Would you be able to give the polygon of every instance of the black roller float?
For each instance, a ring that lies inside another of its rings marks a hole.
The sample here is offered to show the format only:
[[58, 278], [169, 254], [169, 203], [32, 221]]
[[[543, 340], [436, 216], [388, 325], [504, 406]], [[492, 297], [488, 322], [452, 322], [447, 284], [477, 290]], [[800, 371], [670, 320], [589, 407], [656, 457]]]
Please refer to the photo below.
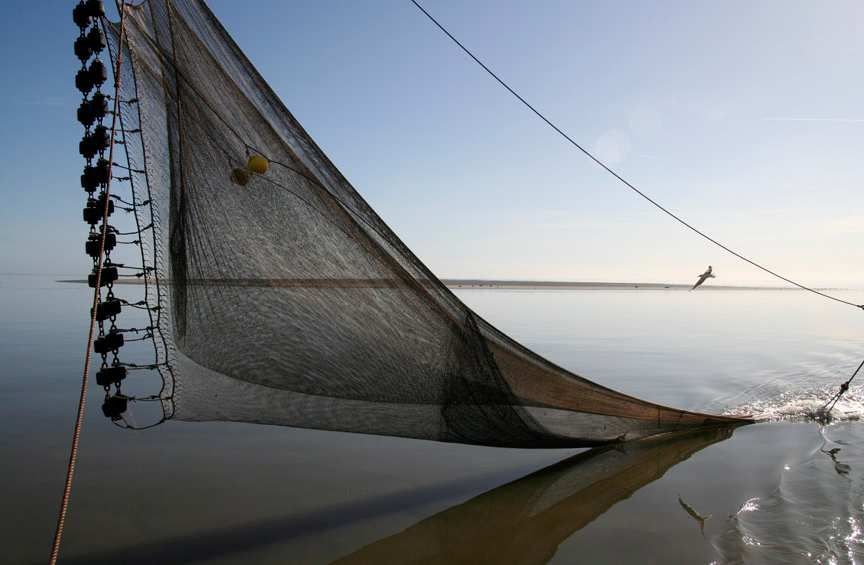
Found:
[[104, 387], [109, 386], [115, 383], [119, 383], [125, 379], [127, 375], [127, 368], [120, 366], [104, 367], [99, 371], [98, 371], [96, 376], [97, 384]]
[[102, 185], [107, 184], [109, 179], [109, 165], [107, 160], [101, 158], [96, 161], [95, 165], [86, 165], [81, 176], [81, 186], [87, 193], [92, 193]]
[[[106, 286], [114, 282], [118, 279], [118, 270], [114, 267], [103, 267], [100, 281], [100, 286]], [[96, 270], [94, 267], [94, 272], [88, 275], [88, 286], [91, 288], [96, 288]]]
[[86, 36], [89, 48], [92, 54], [97, 55], [106, 48], [107, 44], [104, 36], [98, 27], [92, 27]]
[[77, 26], [83, 30], [85, 28], [91, 23], [91, 17], [85, 1], [80, 1], [73, 9], [72, 16], [73, 14], [73, 21]]
[[108, 111], [107, 99], [102, 93], [97, 91], [90, 100], [83, 100], [77, 110], [77, 118], [79, 122], [87, 128], [91, 126], [97, 121], [103, 119], [106, 115]]
[[100, 18], [105, 16], [104, 4], [103, 0], [84, 0], [85, 7], [89, 16], [94, 19]]
[[119, 420], [128, 407], [128, 400], [125, 396], [119, 395], [115, 395], [106, 398], [102, 406], [102, 410], [104, 415], [112, 420]]
[[96, 120], [92, 107], [89, 100], [83, 100], [77, 110], [77, 118], [80, 123], [86, 127], [90, 127]]
[[[100, 222], [105, 214], [104, 193], [101, 193], [100, 198], [89, 198], [86, 207], [82, 209], [84, 222], [91, 225], [95, 225]], [[110, 216], [114, 210], [114, 204], [112, 200], [108, 200], [107, 215]]]
[[95, 157], [98, 151], [94, 142], [93, 138], [89, 134], [85, 134], [79, 143], [79, 152], [83, 157], [89, 161]]
[[73, 49], [76, 56], [82, 63], [86, 62], [93, 54], [90, 43], [87, 36], [81, 35], [75, 40]]
[[105, 16], [104, 4], [102, 0], [81, 0], [73, 9], [73, 22], [80, 28], [85, 28], [93, 22], [94, 20]]
[[79, 143], [79, 152], [85, 159], [90, 160], [94, 158], [97, 154], [107, 149], [110, 144], [110, 134], [107, 128], [101, 125], [96, 127], [93, 131], [84, 135]]
[[97, 91], [93, 95], [90, 100], [91, 111], [97, 120], [104, 118], [108, 113], [108, 98], [102, 92]]
[[97, 87], [101, 86], [107, 79], [108, 75], [107, 67], [99, 59], [95, 59], [90, 65], [87, 70], [93, 85]]
[[106, 42], [103, 34], [97, 27], [93, 27], [86, 35], [79, 36], [75, 41], [73, 46], [73, 50], [77, 58], [83, 63], [90, 59], [94, 55], [98, 55], [106, 48]]
[[81, 186], [86, 192], [91, 193], [95, 192], [99, 187], [101, 183], [97, 174], [96, 167], [88, 165], [86, 165], [80, 177], [81, 182]]
[[108, 149], [110, 145], [110, 133], [107, 127], [103, 125], [97, 125], [90, 134], [92, 141], [98, 152], [104, 151]]
[[122, 333], [109, 333], [94, 340], [94, 351], [98, 354], [106, 354], [119, 349], [124, 346], [124, 338]]
[[[109, 299], [98, 304], [96, 308], [96, 317], [97, 321], [103, 321], [119, 314], [123, 308], [120, 300], [115, 298], [109, 298]], [[93, 314], [92, 307], [91, 309], [91, 315]]]
[[[100, 252], [100, 245], [101, 233], [90, 233], [85, 244], [85, 251], [87, 255], [95, 259], [98, 259]], [[104, 249], [105, 253], [110, 253], [116, 246], [117, 241], [116, 236], [114, 233], [109, 232], [105, 234], [105, 240]]]
[[88, 68], [83, 68], [76, 73], [75, 80], [75, 86], [82, 94], [87, 95], [93, 88], [95, 86]]

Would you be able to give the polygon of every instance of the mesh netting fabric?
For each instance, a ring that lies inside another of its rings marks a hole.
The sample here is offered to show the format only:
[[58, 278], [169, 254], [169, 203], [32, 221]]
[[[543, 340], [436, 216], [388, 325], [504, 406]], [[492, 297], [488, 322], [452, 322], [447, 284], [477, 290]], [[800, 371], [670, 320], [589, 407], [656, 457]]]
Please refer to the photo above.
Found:
[[[291, 115], [206, 6], [200, 0], [151, 0], [127, 8], [122, 98], [138, 100], [123, 110], [127, 130], [141, 129], [139, 142], [128, 142], [136, 200], [151, 200], [139, 223], [153, 225], [147, 249], [159, 287], [148, 299], [159, 307], [158, 336], [167, 365], [163, 395], [167, 413], [182, 420], [232, 420], [498, 446], [527, 447], [588, 446], [686, 428], [733, 423], [735, 419], [676, 410], [629, 397], [572, 374], [524, 348], [472, 312], [425, 267], [374, 212]], [[232, 181], [231, 174], [256, 153], [271, 161], [267, 173], [253, 175], [244, 187]]]

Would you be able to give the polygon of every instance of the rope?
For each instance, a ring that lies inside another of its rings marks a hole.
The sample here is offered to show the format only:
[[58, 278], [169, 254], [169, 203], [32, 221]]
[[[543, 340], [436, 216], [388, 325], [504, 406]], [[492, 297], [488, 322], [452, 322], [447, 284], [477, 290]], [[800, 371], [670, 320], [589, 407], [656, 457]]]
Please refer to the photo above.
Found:
[[[96, 278], [91, 313], [78, 406], [71, 442], [70, 453], [62, 497], [49, 561], [50, 565], [55, 565], [58, 559], [72, 487], [77, 459], [81, 431], [86, 405], [86, 397], [90, 366], [97, 307], [100, 299], [101, 278], [108, 221], [108, 214], [110, 198], [106, 197], [103, 212], [99, 256], [97, 262]], [[121, 84], [122, 47], [125, 29], [125, 7], [118, 3], [120, 9], [119, 42], [118, 54], [115, 69], [115, 78], [114, 85], [115, 93], [119, 93]], [[110, 196], [111, 169], [113, 161], [114, 139], [116, 131], [119, 102], [119, 96], [115, 96], [114, 100], [109, 152], [108, 180], [105, 190], [106, 195]]]
[[147, 225], [143, 227], [136, 231], [125, 232], [121, 232], [115, 229], [116, 228], [111, 228], [111, 230], [114, 234], [122, 236], [138, 235], [142, 232], [149, 229], [153, 229], [153, 224], [152, 222]]
[[821, 411], [825, 417], [829, 416], [831, 411], [839, 400], [848, 390], [851, 383], [864, 366], [864, 361], [863, 359], [859, 365], [848, 380], [841, 384], [838, 392], [823, 406]]
[[621, 183], [661, 211], [701, 237], [736, 257], [769, 274], [801, 289], [834, 301], [858, 308], [864, 309], [864, 305], [854, 303], [807, 286], [782, 275], [735, 251], [689, 223], [636, 187], [596, 156], [577, 142], [531, 104], [476, 56], [415, 0], [410, 0], [430, 21], [493, 78], [520, 102], [568, 142]]

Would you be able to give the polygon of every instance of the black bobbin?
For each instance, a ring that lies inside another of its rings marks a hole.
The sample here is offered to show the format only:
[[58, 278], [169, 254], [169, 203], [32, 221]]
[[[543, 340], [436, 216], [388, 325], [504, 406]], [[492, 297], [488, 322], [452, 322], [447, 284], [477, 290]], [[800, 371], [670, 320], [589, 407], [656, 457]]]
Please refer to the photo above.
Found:
[[107, 397], [103, 403], [102, 410], [104, 415], [112, 420], [119, 420], [128, 407], [128, 399], [124, 396], [118, 394], [113, 396]]
[[86, 28], [94, 20], [105, 16], [104, 4], [102, 0], [81, 0], [73, 9], [73, 22], [80, 28]]
[[127, 368], [120, 366], [113, 366], [109, 367], [105, 367], [97, 372], [96, 379], [98, 385], [105, 387], [115, 383], [119, 383], [125, 379], [127, 375]]
[[83, 63], [89, 59], [93, 53], [90, 41], [86, 35], [81, 35], [75, 40], [73, 50], [76, 57]]
[[106, 42], [104, 36], [98, 27], [92, 27], [86, 35], [82, 34], [75, 40], [73, 50], [77, 58], [84, 63], [94, 55], [98, 55], [106, 48]]
[[104, 4], [103, 0], [85, 0], [84, 4], [85, 4], [87, 12], [90, 17], [95, 19], [100, 18], [105, 16]]
[[98, 90], [92, 96], [90, 100], [91, 111], [97, 120], [105, 117], [108, 113], [108, 97]]
[[[123, 308], [120, 300], [116, 298], [110, 298], [105, 301], [98, 304], [95, 312], [97, 321], [103, 321], [119, 314]], [[91, 315], [93, 314], [92, 307], [91, 309]]]
[[[98, 259], [100, 252], [100, 247], [101, 233], [92, 233], [88, 235], [88, 239], [85, 244], [85, 251], [87, 255], [94, 259]], [[113, 250], [116, 246], [117, 241], [116, 234], [109, 232], [105, 234], [104, 252], [108, 253]]]
[[114, 208], [113, 200], [108, 199], [107, 206], [107, 211], [105, 205], [105, 193], [100, 193], [99, 198], [88, 198], [86, 206], [82, 209], [83, 220], [90, 225], [95, 225], [100, 222], [105, 215], [109, 216], [113, 214]]
[[[99, 281], [101, 286], [106, 286], [114, 282], [118, 279], [118, 271], [116, 267], [112, 267], [103, 267], [101, 277]], [[94, 267], [94, 271], [88, 275], [88, 286], [91, 288], [96, 288], [97, 271]]]
[[81, 176], [81, 186], [87, 193], [93, 193], [101, 185], [107, 184], [109, 180], [109, 163], [105, 158], [99, 158], [94, 165], [86, 165]]
[[79, 152], [83, 157], [89, 161], [95, 157], [98, 151], [93, 138], [90, 134], [85, 134], [79, 143]]
[[99, 28], [94, 26], [89, 31], [86, 36], [89, 46], [90, 51], [94, 54], [97, 55], [106, 48], [107, 44], [104, 36]]
[[98, 354], [106, 354], [119, 349], [124, 346], [124, 338], [122, 333], [109, 332], [109, 333], [96, 339], [94, 342], [94, 351]]
[[75, 81], [75, 86], [82, 94], [86, 95], [93, 89], [94, 85], [91, 75], [88, 68], [83, 68], [76, 72]]
[[85, 134], [79, 143], [79, 152], [85, 159], [90, 160], [94, 158], [96, 154], [107, 149], [110, 145], [110, 134], [108, 129], [102, 125], [94, 127], [93, 131]]
[[82, 101], [78, 108], [76, 113], [78, 121], [87, 128], [93, 125], [96, 121], [104, 118], [108, 111], [107, 97], [97, 90], [93, 95], [91, 99]]
[[95, 87], [101, 86], [107, 79], [108, 73], [107, 68], [101, 60], [97, 58], [90, 63], [89, 67], [83, 68], [76, 73], [75, 80], [76, 87], [82, 94], [86, 95]]
[[100, 183], [96, 175], [95, 167], [88, 165], [86, 165], [80, 178], [81, 186], [86, 192], [90, 193], [94, 192], [99, 187]]
[[91, 23], [91, 17], [86, 5], [86, 0], [81, 0], [73, 9], [72, 15], [73, 17], [73, 21], [77, 26], [83, 30], [85, 28]]
[[98, 152], [104, 151], [108, 149], [110, 145], [110, 131], [105, 125], [97, 125], [90, 134], [92, 141]]
[[91, 126], [96, 120], [90, 101], [85, 99], [81, 103], [78, 108], [76, 114], [78, 121], [86, 128]]

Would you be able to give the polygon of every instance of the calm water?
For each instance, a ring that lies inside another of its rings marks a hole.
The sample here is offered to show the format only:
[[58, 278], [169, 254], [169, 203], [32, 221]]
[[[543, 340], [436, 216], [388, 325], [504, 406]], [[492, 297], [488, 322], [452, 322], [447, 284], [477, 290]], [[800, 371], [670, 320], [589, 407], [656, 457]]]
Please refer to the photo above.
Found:
[[[100, 415], [100, 393], [93, 388], [62, 555], [65, 563], [453, 563], [731, 563], [864, 562], [864, 437], [860, 389], [854, 387], [831, 426], [799, 421], [768, 422], [737, 429], [731, 436], [716, 432], [601, 451], [560, 450], [520, 451], [240, 424], [171, 422], [144, 433], [116, 429]], [[793, 291], [541, 291], [465, 290], [459, 295], [487, 319], [554, 361], [602, 383], [648, 399], [687, 408], [711, 411], [742, 411], [797, 421], [853, 370], [864, 354], [862, 313]], [[0, 545], [5, 563], [44, 562], [48, 553], [64, 471], [79, 382], [89, 294], [84, 286], [52, 282], [55, 277], [0, 276], [0, 357], [2, 361], [0, 451]], [[854, 300], [864, 303], [864, 293], [847, 293]], [[136, 417], [144, 421], [149, 414], [136, 408]], [[140, 290], [123, 287], [127, 296]]]

